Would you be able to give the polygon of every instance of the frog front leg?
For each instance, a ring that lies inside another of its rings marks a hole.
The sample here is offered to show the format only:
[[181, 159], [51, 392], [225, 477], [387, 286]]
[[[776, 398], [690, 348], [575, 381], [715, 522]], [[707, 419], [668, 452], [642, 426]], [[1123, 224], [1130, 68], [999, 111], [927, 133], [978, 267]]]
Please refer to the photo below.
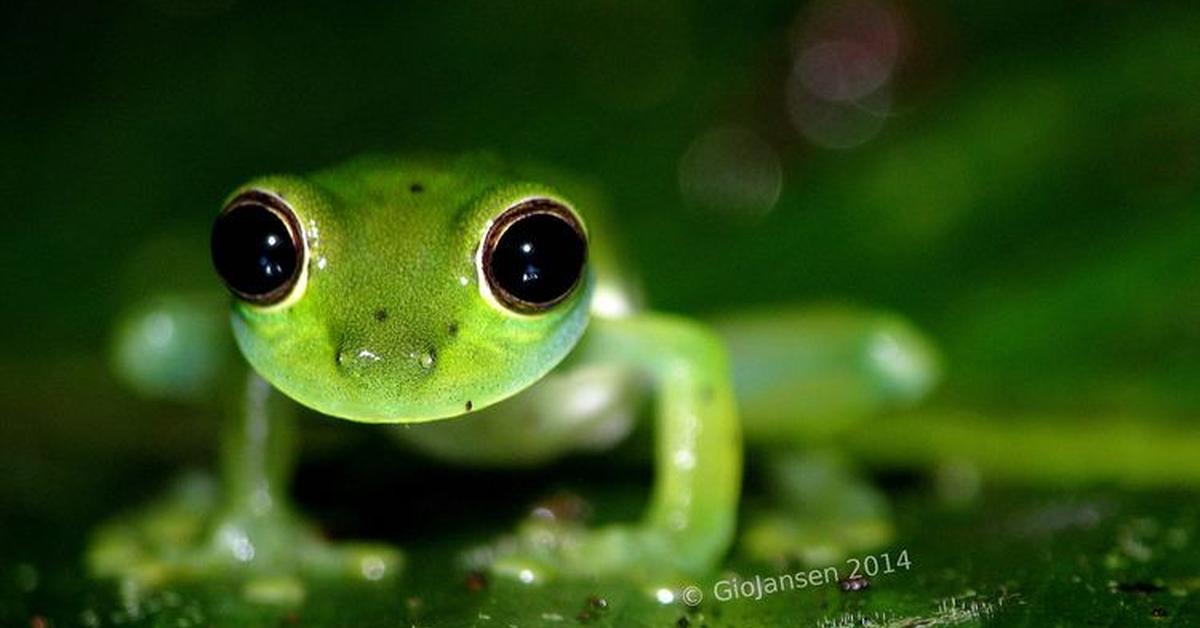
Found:
[[649, 378], [655, 395], [654, 426], [656, 441], [654, 451], [655, 478], [649, 508], [640, 522], [592, 530], [561, 523], [529, 522], [517, 537], [516, 543], [492, 565], [498, 573], [515, 575], [526, 581], [541, 577], [622, 574], [645, 578], [699, 575], [715, 566], [733, 540], [741, 478], [742, 448], [728, 359], [720, 339], [701, 324], [672, 316], [648, 314], [623, 318], [594, 320], [579, 350], [579, 360], [623, 365]]
[[151, 588], [182, 580], [219, 578], [240, 580], [248, 597], [271, 602], [293, 602], [304, 595], [304, 576], [346, 575], [374, 581], [400, 571], [401, 555], [390, 547], [361, 544], [331, 544], [292, 510], [286, 491], [296, 450], [292, 405], [255, 374], [246, 373], [231, 400], [221, 427], [221, 483], [191, 477], [165, 498], [141, 510], [119, 518], [99, 528], [88, 550], [88, 566], [95, 576], [117, 578], [138, 588]]
[[292, 508], [286, 488], [293, 470], [296, 447], [294, 416], [295, 404], [280, 394], [257, 374], [247, 373], [244, 393], [222, 428], [221, 449], [222, 458], [223, 504], [214, 521], [207, 542], [217, 557], [233, 558], [239, 568], [254, 575], [346, 576], [374, 580], [395, 575], [402, 565], [402, 554], [391, 546], [353, 542], [330, 543]]

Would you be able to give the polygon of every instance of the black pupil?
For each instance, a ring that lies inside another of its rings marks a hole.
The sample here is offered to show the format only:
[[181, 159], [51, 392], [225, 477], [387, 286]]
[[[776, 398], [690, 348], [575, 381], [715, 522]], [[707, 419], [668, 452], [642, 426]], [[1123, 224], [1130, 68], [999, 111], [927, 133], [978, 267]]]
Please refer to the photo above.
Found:
[[232, 291], [244, 297], [263, 299], [271, 297], [293, 281], [297, 268], [297, 250], [285, 220], [274, 211], [260, 204], [244, 204], [236, 207], [220, 215], [214, 223], [211, 238], [211, 253], [216, 270]]
[[508, 295], [529, 304], [540, 305], [552, 303], [566, 296], [578, 281], [585, 261], [586, 245], [582, 236], [564, 218], [548, 213], [535, 213], [518, 219], [503, 232], [491, 253], [490, 271], [493, 282]]

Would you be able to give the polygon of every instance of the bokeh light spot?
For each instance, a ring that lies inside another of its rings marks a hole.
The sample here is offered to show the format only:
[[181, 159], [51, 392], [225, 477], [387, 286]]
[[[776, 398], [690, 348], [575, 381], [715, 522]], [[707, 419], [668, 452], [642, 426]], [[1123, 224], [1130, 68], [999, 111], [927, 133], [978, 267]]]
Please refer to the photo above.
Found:
[[782, 186], [782, 167], [775, 149], [755, 133], [739, 127], [723, 127], [707, 131], [694, 140], [683, 156], [679, 166], [679, 182], [681, 194], [690, 205], [707, 211], [742, 217], [758, 217], [770, 211], [778, 201]]

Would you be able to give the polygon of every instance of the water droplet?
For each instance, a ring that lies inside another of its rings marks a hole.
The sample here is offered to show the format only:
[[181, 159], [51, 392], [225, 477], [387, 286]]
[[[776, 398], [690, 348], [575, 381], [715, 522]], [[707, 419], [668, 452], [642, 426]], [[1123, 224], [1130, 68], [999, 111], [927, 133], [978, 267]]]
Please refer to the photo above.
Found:
[[436, 365], [436, 350], [431, 348], [419, 355], [418, 361], [421, 367], [425, 369], [430, 369]]
[[847, 592], [855, 592], [867, 589], [870, 585], [870, 581], [866, 576], [860, 575], [856, 575], [840, 580], [838, 584], [841, 590]]
[[254, 559], [255, 553], [255, 547], [244, 530], [236, 526], [229, 525], [222, 528], [218, 534], [221, 544], [225, 546], [232, 554], [236, 559], [242, 562], [248, 562]]
[[241, 538], [236, 541], [232, 548], [235, 557], [240, 561], [247, 562], [253, 559], [255, 555], [255, 548], [248, 538]]

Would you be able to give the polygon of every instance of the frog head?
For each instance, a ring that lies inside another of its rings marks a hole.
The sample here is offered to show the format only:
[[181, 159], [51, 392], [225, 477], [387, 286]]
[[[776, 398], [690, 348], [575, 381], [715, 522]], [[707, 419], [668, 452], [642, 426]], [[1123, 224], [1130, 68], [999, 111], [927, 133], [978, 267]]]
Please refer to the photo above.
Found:
[[211, 241], [214, 266], [233, 296], [232, 321], [238, 346], [252, 367], [283, 393], [322, 413], [363, 422], [420, 422], [455, 416], [495, 403], [528, 387], [560, 362], [578, 342], [587, 324], [593, 278], [587, 263], [587, 230], [577, 209], [553, 188], [513, 177], [497, 159], [476, 155], [453, 159], [366, 158], [306, 177], [274, 176], [253, 180], [232, 193], [214, 224]]

